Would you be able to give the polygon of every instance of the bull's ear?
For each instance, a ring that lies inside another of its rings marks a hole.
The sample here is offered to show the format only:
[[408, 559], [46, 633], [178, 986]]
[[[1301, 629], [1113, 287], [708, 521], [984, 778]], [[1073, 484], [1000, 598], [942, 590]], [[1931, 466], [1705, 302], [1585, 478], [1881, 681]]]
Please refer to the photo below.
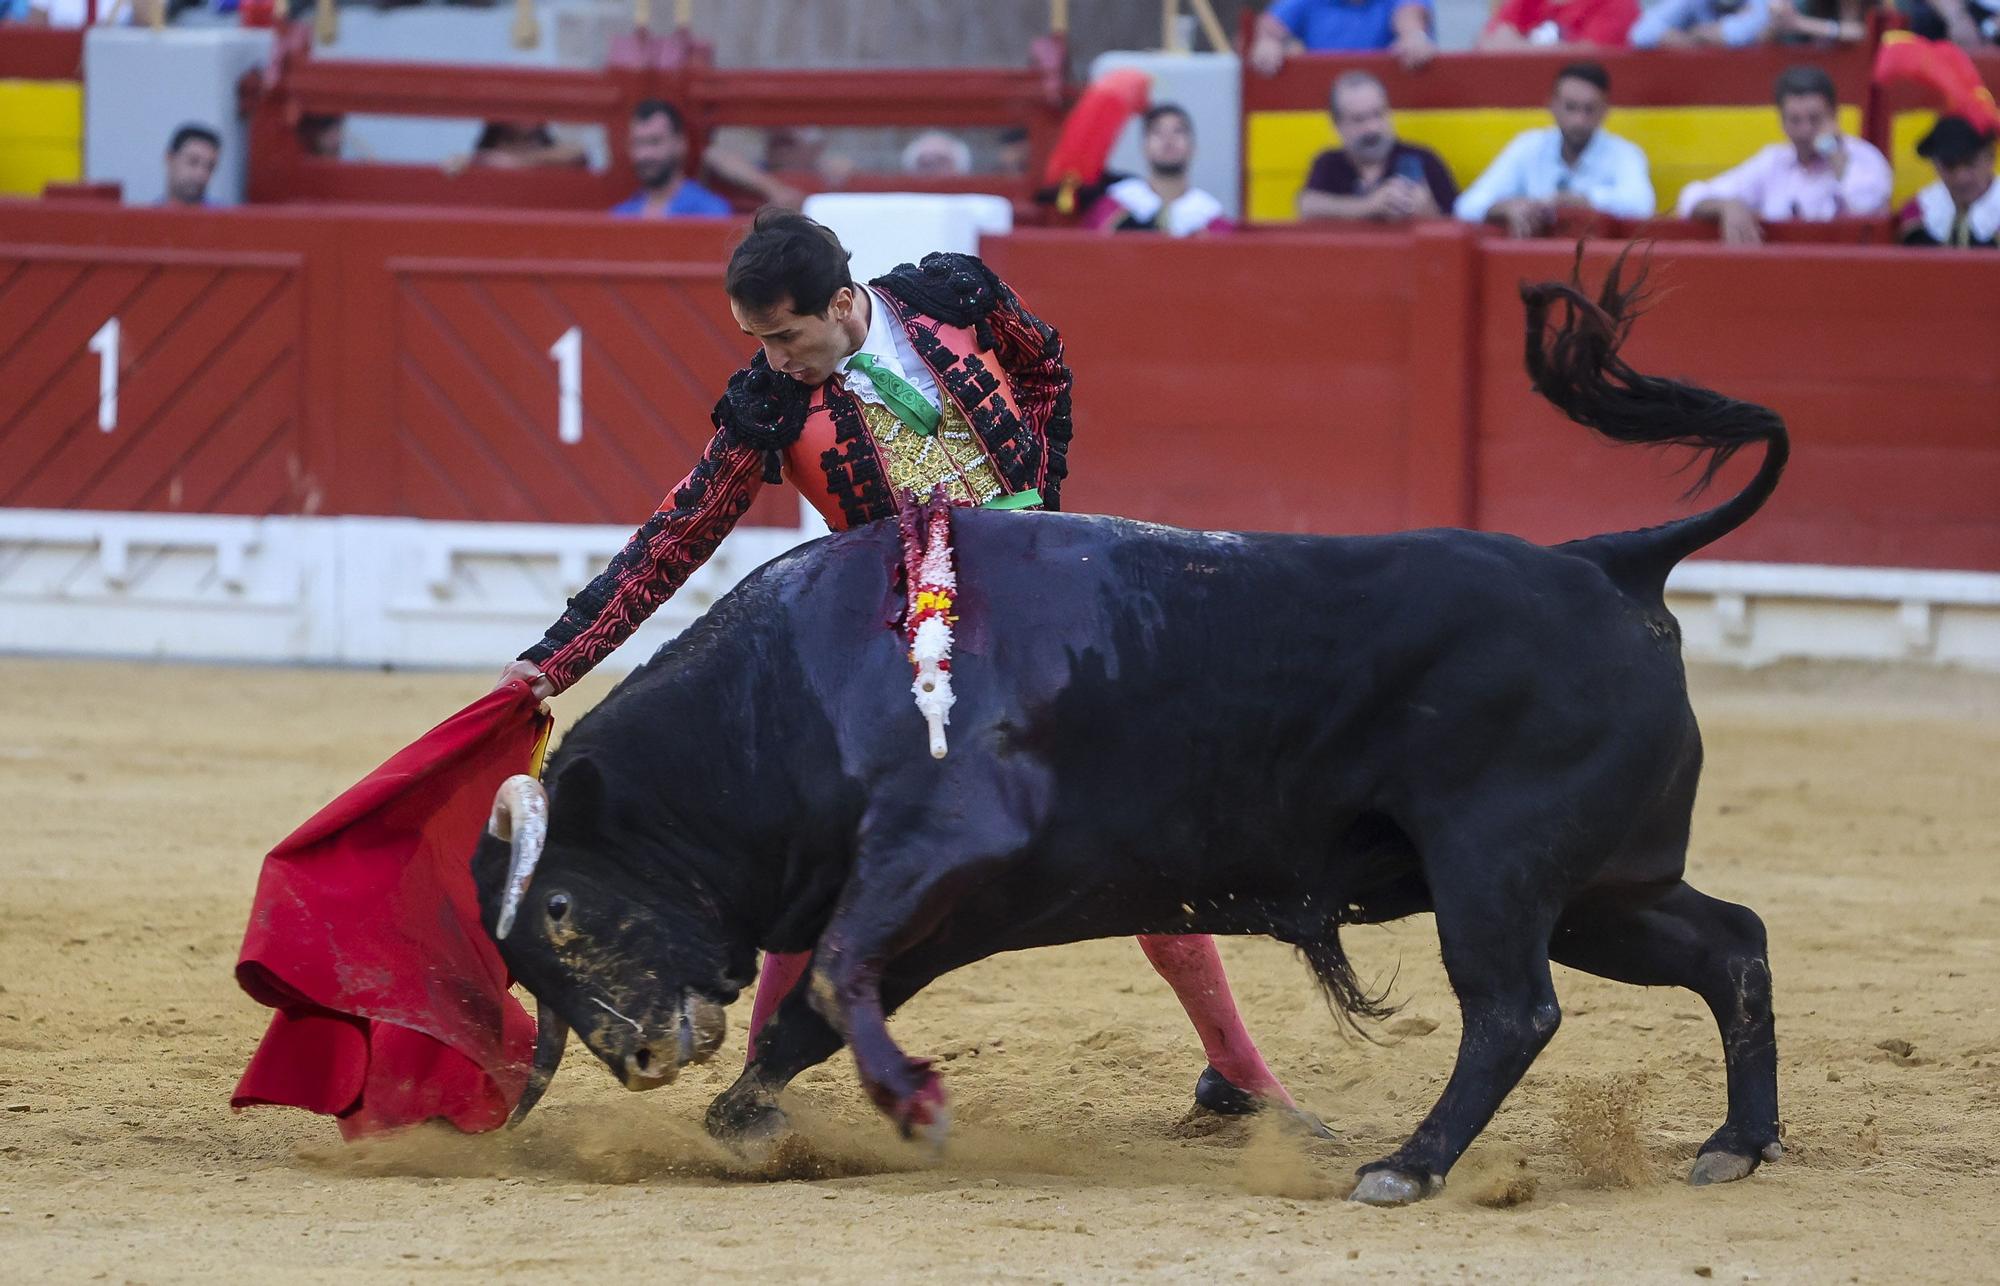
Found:
[[600, 770], [591, 758], [579, 756], [564, 764], [550, 785], [552, 829], [593, 833], [602, 814], [604, 795], [604, 783]]

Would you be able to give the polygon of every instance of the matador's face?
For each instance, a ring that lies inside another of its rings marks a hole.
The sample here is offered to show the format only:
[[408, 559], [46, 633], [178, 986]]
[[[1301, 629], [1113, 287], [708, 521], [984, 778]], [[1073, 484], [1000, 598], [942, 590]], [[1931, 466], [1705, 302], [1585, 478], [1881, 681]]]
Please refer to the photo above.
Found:
[[813, 388], [825, 382], [857, 348], [865, 332], [855, 315], [856, 291], [851, 286], [837, 289], [823, 314], [796, 313], [789, 298], [765, 312], [753, 312], [732, 298], [730, 308], [743, 331], [759, 341], [770, 366]]

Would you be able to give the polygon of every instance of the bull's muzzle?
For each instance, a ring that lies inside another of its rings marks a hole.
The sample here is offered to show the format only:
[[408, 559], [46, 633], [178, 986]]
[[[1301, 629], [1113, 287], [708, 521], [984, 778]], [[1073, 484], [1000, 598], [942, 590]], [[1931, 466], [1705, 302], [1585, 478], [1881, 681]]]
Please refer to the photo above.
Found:
[[683, 1067], [707, 1061], [721, 1044], [726, 1030], [726, 1015], [720, 1004], [689, 994], [671, 1016], [665, 1033], [651, 1039], [639, 1038], [622, 1054], [621, 1080], [628, 1090], [645, 1091], [674, 1082]]

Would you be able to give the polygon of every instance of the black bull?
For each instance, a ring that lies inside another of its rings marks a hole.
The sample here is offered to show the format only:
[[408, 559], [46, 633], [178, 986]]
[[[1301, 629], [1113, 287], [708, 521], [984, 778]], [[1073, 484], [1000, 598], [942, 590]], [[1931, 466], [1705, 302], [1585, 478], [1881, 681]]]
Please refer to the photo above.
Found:
[[1384, 1013], [1342, 955], [1339, 928], [1432, 911], [1464, 1026], [1456, 1067], [1437, 1104], [1400, 1149], [1363, 1169], [1357, 1198], [1393, 1204], [1433, 1192], [1559, 1026], [1550, 960], [1628, 983], [1691, 988], [1718, 1019], [1727, 1067], [1728, 1115], [1695, 1162], [1694, 1182], [1740, 1178], [1780, 1152], [1769, 968], [1760, 918], [1681, 880], [1702, 752], [1663, 582], [1674, 563], [1748, 519], [1773, 491], [1788, 450], [1783, 423], [1768, 410], [1634, 371], [1618, 355], [1632, 300], [1614, 272], [1596, 303], [1565, 285], [1528, 287], [1528, 369], [1538, 391], [1573, 418], [1620, 442], [1681, 444], [1709, 451], [1709, 474], [1738, 447], [1762, 443], [1764, 461], [1746, 490], [1714, 509], [1666, 525], [1548, 547], [1459, 529], [1347, 538], [1186, 531], [1098, 517], [965, 511], [955, 521], [960, 590], [949, 757], [931, 758], [897, 632], [899, 532], [886, 522], [815, 542], [756, 572], [579, 722], [549, 764], [545, 845], [540, 785], [510, 782], [474, 863], [489, 928], [497, 931], [511, 874], [519, 909], [501, 943], [506, 964], [541, 1003], [545, 1032], [527, 1102], [541, 1094], [571, 1026], [629, 1087], [658, 1085], [720, 1042], [720, 1009], [753, 980], [758, 950], [813, 953], [811, 970], [756, 1042], [752, 1062], [709, 1111], [718, 1134], [770, 1128], [778, 1089], [848, 1044], [867, 1092], [904, 1130], [942, 1131], [945, 1097], [935, 1072], [894, 1044], [886, 1017], [939, 975], [1000, 952], [1109, 936], [1170, 933], [1264, 934], [1299, 947], [1330, 999], [1351, 1016]]

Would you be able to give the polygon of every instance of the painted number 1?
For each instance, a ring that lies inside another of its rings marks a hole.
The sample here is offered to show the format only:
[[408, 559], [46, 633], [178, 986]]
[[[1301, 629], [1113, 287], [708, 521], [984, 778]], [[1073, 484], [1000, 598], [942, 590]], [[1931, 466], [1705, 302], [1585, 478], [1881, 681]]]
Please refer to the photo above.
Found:
[[110, 433], [116, 426], [119, 371], [120, 323], [116, 316], [110, 318], [97, 330], [88, 343], [88, 350], [100, 356], [99, 393], [97, 423], [101, 432]]
[[573, 325], [549, 348], [549, 354], [558, 365], [558, 437], [561, 442], [571, 444], [580, 442], [582, 435], [582, 330]]

